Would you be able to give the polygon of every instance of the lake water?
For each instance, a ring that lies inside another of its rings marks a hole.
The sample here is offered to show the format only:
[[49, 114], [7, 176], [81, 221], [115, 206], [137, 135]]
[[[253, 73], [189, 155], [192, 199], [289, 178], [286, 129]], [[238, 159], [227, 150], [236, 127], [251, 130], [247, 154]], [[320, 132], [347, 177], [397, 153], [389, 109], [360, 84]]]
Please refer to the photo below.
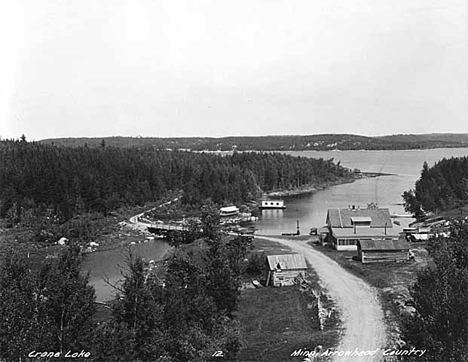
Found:
[[[127, 248], [124, 247], [116, 249], [103, 251], [87, 254], [83, 264], [83, 270], [90, 271], [90, 283], [96, 288], [96, 297], [97, 301], [106, 301], [111, 299], [115, 296], [116, 290], [109, 284], [115, 284], [122, 279], [122, 273], [126, 268], [126, 261], [128, 254]], [[130, 246], [133, 253], [142, 257], [148, 260], [160, 260], [171, 247], [165, 242], [160, 240], [156, 240]]]
[[[352, 183], [334, 186], [314, 194], [296, 196], [285, 198], [287, 209], [283, 210], [271, 210], [263, 211], [260, 220], [254, 224], [259, 234], [277, 235], [284, 232], [296, 232], [296, 221], [299, 220], [300, 228], [302, 234], [308, 233], [311, 227], [322, 227], [325, 223], [327, 208], [345, 208], [351, 205], [366, 207], [368, 203], [375, 202], [380, 207], [389, 208], [391, 213], [404, 214], [402, 195], [404, 191], [414, 188], [414, 184], [420, 176], [424, 160], [431, 166], [443, 158], [468, 156], [468, 148], [448, 149], [384, 151], [293, 151], [285, 153], [297, 156], [328, 159], [333, 158], [335, 162], [341, 161], [341, 165], [352, 169], [357, 168], [362, 171], [387, 173], [393, 175], [361, 179]], [[401, 226], [393, 226], [400, 230], [413, 220], [400, 218]]]
[[[415, 181], [419, 178], [423, 162], [426, 161], [431, 166], [442, 158], [468, 156], [468, 148], [461, 149], [446, 149], [395, 151], [339, 151], [319, 152], [315, 151], [291, 152], [286, 153], [297, 156], [328, 159], [333, 158], [336, 162], [340, 161], [342, 166], [354, 169], [358, 167], [361, 171], [389, 173], [393, 175], [374, 178], [360, 179], [353, 183], [334, 186], [316, 193], [285, 198], [287, 209], [283, 210], [269, 210], [263, 211], [260, 219], [254, 225], [258, 234], [278, 235], [284, 232], [295, 233], [297, 220], [299, 219], [301, 234], [308, 234], [310, 227], [319, 227], [325, 224], [326, 213], [328, 208], [341, 208], [353, 205], [364, 207], [371, 202], [377, 203], [379, 207], [389, 208], [391, 213], [404, 214], [401, 195], [404, 191], [413, 188]], [[121, 279], [121, 268], [125, 263], [125, 249], [120, 249], [89, 254], [84, 263], [84, 270], [91, 270], [90, 282], [96, 287], [97, 301], [103, 301], [111, 299], [115, 292], [104, 280], [106, 276], [112, 284]], [[135, 252], [148, 260], [159, 260], [170, 248], [166, 242], [156, 240], [151, 242], [131, 246]], [[409, 223], [412, 219], [400, 219], [401, 225], [395, 227], [400, 230]]]

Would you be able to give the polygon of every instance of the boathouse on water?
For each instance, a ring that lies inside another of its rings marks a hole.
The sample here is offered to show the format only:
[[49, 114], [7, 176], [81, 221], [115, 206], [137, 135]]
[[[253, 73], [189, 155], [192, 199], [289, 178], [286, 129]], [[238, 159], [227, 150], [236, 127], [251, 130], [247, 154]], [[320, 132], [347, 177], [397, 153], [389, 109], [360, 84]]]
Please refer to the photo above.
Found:
[[294, 284], [294, 279], [299, 275], [305, 276], [307, 268], [304, 255], [300, 254], [288, 254], [286, 255], [273, 255], [267, 256], [267, 263], [268, 269], [266, 282], [266, 286], [270, 285], [275, 286], [289, 286]]
[[285, 209], [286, 207], [284, 204], [284, 200], [280, 200], [278, 199], [276, 200], [263, 200], [262, 199], [260, 208], [263, 209]]
[[329, 238], [335, 249], [341, 251], [345, 250], [350, 251], [357, 250], [358, 241], [367, 241], [394, 242], [399, 240], [399, 233], [393, 228], [389, 210], [385, 208], [357, 208], [355, 206], [345, 209], [328, 209], [326, 223], [329, 230]]

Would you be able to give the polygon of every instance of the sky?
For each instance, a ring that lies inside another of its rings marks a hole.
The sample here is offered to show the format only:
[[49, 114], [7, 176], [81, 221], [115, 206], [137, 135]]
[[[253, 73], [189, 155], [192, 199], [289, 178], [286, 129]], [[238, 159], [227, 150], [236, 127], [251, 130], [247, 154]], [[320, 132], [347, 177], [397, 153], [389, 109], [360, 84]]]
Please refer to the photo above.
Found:
[[257, 135], [344, 133], [367, 135], [446, 132], [468, 134], [468, 1], [462, 0], [131, 0], [0, 0], [0, 138], [18, 138], [24, 133], [29, 140], [62, 137], [100, 137], [116, 135], [125, 136], [163, 137]]

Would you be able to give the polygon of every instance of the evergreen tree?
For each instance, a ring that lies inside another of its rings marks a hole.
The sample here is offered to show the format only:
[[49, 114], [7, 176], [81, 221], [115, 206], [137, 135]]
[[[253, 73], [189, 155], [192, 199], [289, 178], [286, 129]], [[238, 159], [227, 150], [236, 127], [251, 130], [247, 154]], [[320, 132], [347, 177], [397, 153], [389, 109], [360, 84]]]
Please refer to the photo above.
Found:
[[37, 315], [37, 308], [40, 301], [38, 295], [33, 275], [31, 272], [28, 260], [13, 250], [8, 250], [4, 257], [0, 266], [0, 357], [6, 361], [19, 361], [26, 358], [27, 355], [36, 344], [37, 338], [37, 328], [38, 324]]

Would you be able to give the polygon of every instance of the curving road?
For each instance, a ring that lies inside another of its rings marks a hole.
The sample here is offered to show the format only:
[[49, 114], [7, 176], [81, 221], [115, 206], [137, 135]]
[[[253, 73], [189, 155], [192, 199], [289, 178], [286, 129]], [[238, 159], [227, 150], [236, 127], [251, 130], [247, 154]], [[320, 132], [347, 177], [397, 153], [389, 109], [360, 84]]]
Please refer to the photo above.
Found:
[[359, 362], [378, 362], [382, 360], [382, 351], [386, 344], [386, 335], [383, 314], [376, 291], [364, 281], [348, 272], [333, 260], [306, 244], [306, 241], [283, 239], [258, 235], [259, 237], [277, 242], [289, 247], [295, 252], [302, 253], [316, 272], [328, 294], [335, 302], [340, 312], [344, 330], [341, 342], [336, 351], [374, 351], [379, 348], [378, 352], [373, 355], [348, 357], [342, 356], [334, 356], [331, 361], [342, 362], [346, 361]]

